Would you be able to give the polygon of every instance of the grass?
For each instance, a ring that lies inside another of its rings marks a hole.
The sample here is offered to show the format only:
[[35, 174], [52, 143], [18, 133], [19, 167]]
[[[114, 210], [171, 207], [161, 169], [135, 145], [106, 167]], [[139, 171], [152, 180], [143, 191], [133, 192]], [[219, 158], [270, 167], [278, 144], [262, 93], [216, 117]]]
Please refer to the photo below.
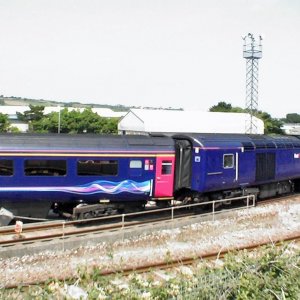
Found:
[[249, 253], [244, 251], [227, 255], [222, 261], [210, 262], [201, 262], [191, 267], [183, 266], [174, 270], [166, 271], [155, 271], [145, 274], [132, 274], [123, 277], [122, 273], [107, 277], [101, 276], [101, 269], [95, 267], [89, 272], [86, 267], [79, 268], [76, 276], [72, 280], [62, 281], [50, 280], [43, 285], [26, 287], [7, 290], [1, 288], [0, 293], [1, 299], [71, 299], [70, 294], [76, 292], [82, 295], [82, 299], [299, 299], [300, 293], [300, 251], [292, 244], [276, 247], [263, 247], [256, 252]]

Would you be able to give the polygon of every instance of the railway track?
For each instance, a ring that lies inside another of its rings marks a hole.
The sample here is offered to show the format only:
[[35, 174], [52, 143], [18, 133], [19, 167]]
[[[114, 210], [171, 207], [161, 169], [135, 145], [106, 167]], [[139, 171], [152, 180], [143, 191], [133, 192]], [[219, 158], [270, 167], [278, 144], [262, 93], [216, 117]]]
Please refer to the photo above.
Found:
[[[72, 236], [82, 236], [88, 234], [96, 234], [110, 231], [119, 230], [130, 227], [145, 225], [149, 223], [160, 222], [170, 220], [170, 217], [163, 216], [165, 217], [157, 217], [147, 218], [146, 220], [128, 221], [122, 221], [114, 224], [92, 225], [88, 226], [85, 224], [81, 228], [82, 223], [86, 223], [88, 222], [95, 223], [98, 219], [93, 219], [82, 221], [58, 222], [25, 226], [21, 234], [16, 234], [13, 228], [0, 230], [0, 247], [5, 247], [14, 246], [20, 244], [27, 244], [36, 242], [57, 239], [65, 239]], [[173, 219], [182, 218], [194, 215], [193, 213], [184, 213], [184, 214], [173, 215]], [[101, 218], [101, 221], [118, 218], [123, 219], [125, 215], [119, 215], [117, 216], [105, 217]], [[162, 213], [162, 211], [158, 209], [157, 213]], [[126, 218], [130, 218], [131, 214], [128, 214]], [[156, 213], [153, 210], [152, 213]]]
[[[9, 247], [22, 244], [29, 244], [40, 241], [48, 241], [56, 239], [62, 240], [71, 237], [81, 236], [89, 234], [96, 234], [111, 231], [115, 231], [131, 227], [145, 225], [151, 223], [158, 223], [172, 219], [176, 219], [194, 216], [196, 212], [187, 212], [187, 209], [200, 206], [197, 204], [192, 205], [176, 206], [172, 208], [154, 209], [148, 211], [135, 213], [109, 216], [99, 218], [74, 221], [62, 221], [42, 222], [29, 224], [25, 224], [21, 234], [16, 234], [14, 226], [9, 226], [0, 228], [0, 247]], [[270, 199], [258, 202], [257, 205], [266, 205], [293, 199], [296, 195], [290, 195], [288, 196], [274, 199]], [[216, 211], [214, 209], [212, 215], [223, 212], [221, 211]], [[98, 222], [103, 222], [106, 224], [95, 224]], [[224, 201], [225, 200], [217, 200], [216, 203]], [[166, 215], [167, 212], [171, 212], [171, 217], [170, 214]], [[208, 215], [211, 213], [205, 213], [202, 215]], [[166, 214], [160, 217], [159, 214]], [[183, 209], [182, 213], [178, 212]], [[241, 210], [241, 207], [236, 208]]]
[[280, 203], [281, 201], [292, 200], [296, 199], [300, 194], [293, 194], [285, 196], [284, 197], [268, 199], [264, 200], [257, 201], [256, 204], [258, 206], [271, 204]]
[[[253, 251], [259, 248], [270, 244], [274, 246], [282, 245], [284, 243], [293, 242], [300, 243], [300, 233], [296, 233], [298, 234], [290, 235], [283, 239], [279, 239], [276, 241], [271, 241], [256, 243], [252, 243], [251, 245], [236, 247], [232, 247], [228, 249], [221, 251], [215, 252], [209, 252], [209, 253], [182, 257], [174, 259], [168, 259], [168, 261], [162, 261], [150, 263], [132, 267], [122, 267], [115, 269], [101, 271], [101, 276], [108, 276], [118, 274], [122, 274], [122, 276], [126, 276], [132, 273], [147, 273], [152, 272], [158, 270], [164, 270], [176, 268], [182, 266], [187, 266], [195, 264], [197, 261], [222, 259], [226, 255], [232, 252], [243, 251], [247, 250], [249, 252]], [[46, 281], [40, 281], [36, 280], [31, 282], [22, 283], [22, 286], [41, 285], [46, 283]], [[8, 289], [19, 288], [21, 285], [9, 284], [4, 287]], [[65, 281], [69, 279], [64, 276], [59, 276], [55, 279], [61, 281]]]
[[[177, 240], [172, 241], [174, 237], [171, 238], [171, 245], [175, 247], [170, 253], [170, 254], [166, 260], [165, 252], [160, 250], [161, 254], [158, 255], [153, 252], [154, 256], [152, 259], [146, 258], [141, 260], [143, 250], [132, 251], [138, 256], [128, 257], [130, 263], [117, 264], [119, 252], [115, 252], [116, 257], [116, 261], [111, 257], [106, 257], [107, 253], [103, 252], [104, 258], [103, 256], [104, 261], [98, 259], [99, 253], [96, 249], [96, 252], [88, 247], [85, 253], [80, 253], [79, 260], [88, 259], [94, 255], [96, 259], [100, 263], [99, 268], [102, 276], [108, 276], [116, 273], [129, 274], [132, 272], [145, 273], [151, 270], [159, 270], [175, 268], [184, 265], [192, 265], [199, 260], [212, 260], [221, 258], [229, 252], [244, 250], [251, 251], [259, 247], [269, 244], [276, 245], [280, 243], [295, 241], [300, 245], [300, 233], [299, 226], [294, 227], [297, 228], [291, 232], [290, 225], [282, 230], [281, 219], [276, 217], [277, 219], [277, 227], [279, 231], [270, 233], [267, 232], [261, 236], [260, 232], [263, 232], [269, 228], [268, 222], [265, 218], [265, 209], [260, 210], [261, 218], [259, 222], [262, 222], [256, 226], [258, 230], [249, 235], [238, 235], [234, 230], [232, 236], [227, 228], [232, 228], [232, 223], [226, 220], [229, 216], [227, 215], [223, 222], [221, 218], [217, 223], [213, 225], [216, 230], [215, 233], [207, 231], [209, 227], [205, 225], [192, 229], [193, 235], [198, 233], [199, 242], [206, 244], [208, 248], [201, 246], [195, 251], [194, 247], [192, 251], [188, 250], [181, 252], [180, 236], [178, 242], [179, 252], [176, 252], [176, 246]], [[5, 288], [11, 288], [15, 287], [21, 283], [21, 285], [43, 284], [47, 280], [45, 276], [37, 277], [35, 271], [36, 257], [32, 266], [34, 268], [32, 272], [33, 276], [27, 277], [20, 281], [11, 282], [8, 276], [5, 282]], [[299, 196], [287, 197], [280, 199], [275, 199], [275, 202], [281, 202], [284, 200], [288, 200], [288, 202], [276, 207], [274, 211], [284, 211], [282, 216], [286, 216], [286, 208], [291, 204], [295, 208], [299, 207]], [[254, 215], [254, 221], [257, 214], [249, 211], [249, 213], [244, 214], [244, 212], [240, 215], [245, 216], [245, 224], [241, 223], [241, 219], [232, 219], [237, 221], [236, 225], [239, 231], [243, 234], [243, 228], [250, 228], [252, 220], [248, 216]], [[68, 274], [60, 273], [55, 275], [55, 280], [65, 280], [73, 277], [72, 272]], [[214, 241], [207, 243], [206, 236], [214, 238], [218, 241], [216, 245]], [[69, 257], [70, 263], [74, 264], [74, 258], [76, 261], [77, 251], [75, 251], [75, 257]], [[68, 254], [62, 254], [65, 252], [61, 252], [60, 256], [64, 259], [70, 255]], [[258, 205], [268, 205], [270, 202], [262, 202]], [[48, 259], [54, 263], [57, 258], [53, 260], [50, 255]], [[296, 215], [299, 217], [299, 213], [290, 215], [292, 219]], [[142, 239], [142, 248], [147, 247]], [[168, 245], [169, 242], [161, 242], [163, 243], [158, 245]], [[219, 239], [219, 234], [223, 234], [224, 238]], [[29, 269], [26, 272], [24, 268], [23, 273], [28, 275]], [[223, 223], [221, 231], [217, 228]], [[44, 274], [49, 274], [49, 270], [47, 269]], [[267, 211], [273, 211], [273, 209], [267, 208]], [[152, 243], [153, 242], [149, 241], [150, 250]], [[29, 267], [31, 263], [28, 255]], [[97, 264], [92, 264], [91, 266], [97, 267]], [[271, 216], [278, 216], [276, 214], [271, 214]], [[229, 215], [230, 221], [232, 216], [230, 213]], [[144, 232], [143, 226], [140, 232]], [[237, 235], [238, 239], [235, 238], [231, 239], [231, 237], [236, 237]], [[17, 271], [19, 266], [15, 265]], [[9, 269], [13, 268], [10, 264]], [[191, 241], [195, 239], [194, 235]], [[108, 251], [117, 251], [116, 249]], [[200, 240], [202, 236], [204, 240]], [[231, 243], [227, 243], [230, 239]], [[86, 255], [84, 259], [82, 255]], [[296, 224], [294, 223], [288, 223], [289, 224]], [[186, 233], [190, 232], [182, 231]], [[23, 260], [21, 266], [23, 266]], [[121, 250], [123, 246], [119, 249]], [[42, 260], [44, 260], [44, 255]]]
[[202, 254], [198, 256], [184, 257], [180, 257], [180, 259], [169, 260], [165, 262], [152, 263], [131, 268], [131, 267], [127, 268], [123, 268], [105, 271], [100, 274], [103, 276], [107, 276], [112, 275], [118, 273], [125, 275], [135, 272], [136, 273], [145, 273], [157, 269], [169, 269], [177, 267], [184, 265], [191, 265], [200, 260], [213, 260], [217, 259], [222, 258], [227, 254], [231, 252], [241, 251], [245, 250], [249, 251], [253, 251], [258, 248], [264, 246], [272, 244], [277, 246], [283, 243], [292, 242], [300, 243], [300, 233], [290, 236], [289, 236], [284, 239], [280, 239], [276, 241], [271, 241], [260, 243], [254, 243], [250, 245], [246, 246], [232, 248], [221, 251], [215, 252], [211, 252], [206, 254]]

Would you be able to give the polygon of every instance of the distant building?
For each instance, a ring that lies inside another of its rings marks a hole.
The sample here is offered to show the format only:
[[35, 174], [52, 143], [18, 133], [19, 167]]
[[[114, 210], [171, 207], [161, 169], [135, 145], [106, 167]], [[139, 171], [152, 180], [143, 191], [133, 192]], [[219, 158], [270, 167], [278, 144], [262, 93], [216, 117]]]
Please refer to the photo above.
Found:
[[[156, 110], [136, 109], [132, 109], [118, 122], [118, 130], [120, 134], [142, 134], [150, 132], [151, 133], [175, 133], [179, 132], [200, 133], [245, 133], [246, 129], [246, 121], [249, 115], [245, 113], [233, 113], [213, 112], [191, 111]], [[257, 134], [264, 134], [264, 125], [263, 121], [255, 117], [254, 118], [257, 128]]]
[[[119, 118], [124, 116], [127, 112], [116, 112], [108, 108], [92, 108], [92, 111], [102, 117], [107, 118]], [[66, 107], [53, 106], [49, 106], [51, 107], [45, 107], [44, 112], [44, 114], [48, 114], [52, 112], [59, 112], [59, 110], [62, 110]], [[71, 107], [67, 107], [68, 111], [78, 110], [78, 111], [82, 112], [86, 109], [84, 108], [79, 108]]]
[[284, 124], [281, 128], [285, 133], [285, 134], [292, 135], [300, 135], [300, 123], [288, 123]]
[[[28, 129], [28, 124], [17, 119], [17, 112], [22, 113], [22, 114], [26, 111], [30, 110], [29, 106], [0, 106], [0, 113], [5, 114], [7, 115], [9, 120], [11, 124], [11, 126], [16, 127], [22, 132], [26, 132]], [[92, 108], [92, 111], [96, 113], [100, 116], [106, 118], [119, 118], [124, 116], [127, 112], [116, 112], [108, 108]], [[64, 109], [64, 107], [56, 106], [51, 106], [49, 107], [45, 107], [44, 112], [45, 115], [50, 113], [53, 112], [60, 112], [58, 111]], [[79, 108], [67, 107], [68, 111], [77, 110], [82, 111], [80, 112], [84, 111], [84, 108]]]

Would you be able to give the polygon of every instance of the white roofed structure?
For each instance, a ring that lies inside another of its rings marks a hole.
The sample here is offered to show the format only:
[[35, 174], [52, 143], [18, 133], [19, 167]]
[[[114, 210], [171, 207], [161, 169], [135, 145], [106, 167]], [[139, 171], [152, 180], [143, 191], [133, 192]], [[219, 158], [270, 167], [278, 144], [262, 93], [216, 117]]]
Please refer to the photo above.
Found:
[[108, 118], [120, 118], [124, 116], [128, 112], [117, 112], [112, 110], [108, 108], [92, 108], [92, 111], [100, 116]]
[[[108, 108], [91, 108], [92, 112], [96, 113], [100, 116], [106, 118], [119, 118], [125, 115], [128, 112], [116, 112]], [[48, 114], [52, 112], [59, 112], [59, 110], [64, 110], [62, 109], [67, 108], [69, 112], [75, 110], [82, 112], [86, 109], [84, 108], [68, 107], [56, 106], [53, 106], [49, 107], [45, 107], [44, 112], [44, 114]]]
[[286, 133], [284, 134], [293, 135], [300, 135], [300, 123], [285, 123], [287, 124], [282, 124], [284, 125], [280, 128]]
[[9, 116], [17, 115], [15, 114], [18, 112], [23, 113], [28, 110], [29, 110], [29, 106], [12, 106], [2, 105], [4, 106], [0, 106], [0, 113], [5, 114]]
[[[250, 114], [242, 113], [207, 112], [197, 111], [187, 111], [165, 110], [133, 109], [132, 109], [119, 121], [118, 128], [119, 133], [133, 134], [154, 133], [178, 133], [182, 132], [197, 133], [238, 133], [242, 134], [246, 132], [246, 121]], [[263, 121], [255, 117], [254, 118], [257, 129], [256, 134], [264, 134], [264, 125]]]

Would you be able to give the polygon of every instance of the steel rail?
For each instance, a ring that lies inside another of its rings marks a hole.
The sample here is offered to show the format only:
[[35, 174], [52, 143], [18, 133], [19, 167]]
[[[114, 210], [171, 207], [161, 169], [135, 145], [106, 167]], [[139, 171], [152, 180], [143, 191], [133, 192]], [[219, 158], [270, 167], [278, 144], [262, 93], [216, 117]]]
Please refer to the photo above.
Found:
[[[177, 259], [160, 262], [155, 262], [143, 265], [132, 267], [121, 268], [103, 271], [99, 272], [103, 276], [109, 276], [117, 274], [128, 275], [132, 273], [146, 273], [150, 272], [154, 270], [159, 270], [170, 269], [185, 265], [191, 265], [200, 260], [210, 260], [222, 258], [229, 253], [246, 250], [249, 251], [253, 251], [258, 248], [268, 245], [273, 245], [278, 246], [281, 244], [289, 242], [300, 242], [300, 233], [296, 233], [296, 234], [288, 236], [286, 238], [273, 241], [269, 241], [254, 243], [250, 245], [245, 246], [233, 247], [220, 251], [216, 252], [212, 252], [204, 254], [195, 255], [188, 257], [188, 256]], [[44, 284], [49, 281], [48, 280], [34, 281], [26, 282], [21, 284], [22, 287]], [[54, 279], [57, 281], [65, 281], [73, 277], [58, 276]], [[20, 284], [11, 284], [3, 287], [8, 289], [19, 288]]]
[[[201, 204], [181, 205], [168, 208], [158, 209], [127, 214], [109, 216], [84, 220], [56, 222], [55, 220], [54, 223], [44, 223], [26, 224], [22, 233], [17, 235], [12, 228], [0, 230], [0, 237], [6, 235], [8, 239], [0, 240], [0, 247], [5, 247], [14, 246], [20, 244], [29, 244], [34, 242], [58, 239], [62, 240], [74, 236], [80, 236], [88, 234], [96, 234], [114, 230], [137, 226], [140, 226], [151, 223], [155, 224], [156, 223], [170, 220], [170, 216], [166, 217], [157, 218], [157, 216], [148, 220], [138, 221], [125, 221], [125, 217], [135, 217], [143, 215], [162, 213], [171, 210], [171, 219], [176, 219], [194, 216], [198, 215], [194, 213], [190, 213], [180, 214], [176, 216], [173, 212], [182, 209], [200, 206], [206, 204], [213, 205], [213, 213], [204, 213], [198, 214], [204, 217], [212, 215], [214, 221], [214, 216], [223, 212], [223, 210], [215, 211], [214, 207], [215, 203], [221, 203], [229, 200], [227, 199], [217, 200], [213, 202], [208, 202]], [[74, 226], [82, 223], [93, 222], [114, 219], [118, 219], [118, 218], [123, 220], [115, 224], [110, 224], [92, 225], [87, 228], [79, 228]], [[295, 197], [295, 195], [290, 195], [286, 197], [270, 200], [259, 201], [259, 206], [271, 202], [269, 203], [281, 202]], [[245, 208], [246, 207], [239, 207], [224, 211], [232, 211]], [[44, 230], [48, 231], [51, 230], [53, 231], [48, 233], [38, 234]], [[24, 235], [29, 233], [33, 233], [36, 235], [27, 237]], [[239, 200], [244, 197], [232, 198], [235, 200]], [[249, 207], [249, 200], [247, 197], [247, 207]], [[254, 201], [251, 206], [255, 205]], [[57, 232], [53, 232], [56, 228]]]
[[[137, 226], [140, 226], [151, 223], [155, 224], [156, 223], [173, 219], [177, 219], [200, 215], [204, 217], [212, 215], [214, 221], [214, 216], [225, 211], [232, 211], [245, 208], [244, 206], [225, 210], [216, 211], [214, 208], [215, 203], [221, 203], [229, 200], [227, 199], [223, 199], [221, 200], [217, 200], [213, 202], [206, 202], [202, 204], [181, 205], [168, 208], [159, 209], [119, 215], [115, 215], [97, 218], [83, 220], [58, 222], [54, 220], [54, 223], [40, 223], [32, 225], [26, 224], [22, 233], [17, 235], [12, 228], [8, 229], [0, 229], [0, 237], [6, 235], [8, 239], [0, 240], [0, 247], [14, 246], [18, 244], [27, 244], [39, 241], [43, 241], [57, 239], [63, 240], [73, 236], [80, 236], [88, 234], [96, 234], [114, 230]], [[213, 205], [213, 212], [207, 213], [202, 213], [198, 214], [192, 213], [187, 213], [175, 215], [174, 212], [180, 209], [185, 209], [200, 206], [206, 204]], [[171, 210], [171, 216], [157, 218], [156, 215], [148, 220], [138, 221], [125, 221], [125, 217], [130, 218], [139, 216], [166, 212]], [[79, 224], [106, 220], [110, 220], [111, 219], [122, 219], [122, 221], [115, 224], [111, 224], [91, 225], [85, 228], [74, 227]], [[258, 202], [259, 206], [271, 203], [272, 204], [286, 200], [294, 199], [295, 195], [290, 195], [285, 197], [270, 199]], [[29, 233], [34, 233], [36, 236], [24, 236]], [[49, 233], [37, 234], [43, 231], [50, 231]], [[232, 198], [235, 200], [239, 200], [244, 197]], [[246, 208], [249, 208], [249, 200], [248, 197], [247, 204]], [[250, 207], [255, 206], [254, 202]], [[52, 231], [56, 229], [56, 233]]]
[[[85, 224], [90, 223], [88, 222], [94, 223], [98, 221], [105, 221], [105, 220], [122, 218], [123, 214], [119, 214], [117, 215], [113, 215], [95, 218], [79, 220], [70, 220], [72, 221], [61, 220], [57, 221], [39, 222], [31, 224], [24, 224], [23, 227], [22, 233], [33, 232], [44, 230], [59, 228], [66, 227], [64, 228], [71, 227], [77, 225]], [[3, 235], [10, 235], [15, 234], [14, 225], [9, 225], [11, 226], [6, 226], [2, 228], [0, 228], [0, 236]], [[157, 209], [155, 210], [151, 210], [151, 212], [158, 212], [162, 210]], [[131, 216], [131, 214], [125, 214], [125, 216]], [[146, 213], [144, 212], [139, 212], [142, 213]]]
[[[90, 223], [95, 223], [98, 221], [106, 221], [112, 219], [121, 219], [124, 217], [132, 217], [146, 214], [157, 213], [163, 212], [172, 208], [165, 208], [161, 209], [150, 209], [146, 211], [141, 211], [133, 213], [104, 216], [95, 218], [88, 219], [72, 220], [58, 220], [45, 222], [40, 222], [25, 224], [24, 223], [22, 233], [35, 231], [52, 229], [65, 227], [70, 227], [72, 226]], [[0, 227], [0, 236], [6, 235], [10, 235], [15, 234], [14, 225]], [[183, 209], [188, 207], [188, 205], [179, 207]]]
[[126, 275], [134, 272], [139, 273], [145, 273], [150, 271], [154, 269], [169, 269], [183, 265], [190, 265], [194, 263], [199, 260], [210, 260], [215, 259], [222, 258], [229, 253], [237, 251], [244, 251], [242, 250], [252, 251], [260, 247], [268, 245], [273, 245], [277, 246], [281, 244], [294, 241], [299, 242], [300, 240], [300, 233], [296, 233], [295, 235], [287, 237], [283, 239], [252, 244], [248, 246], [243, 246], [235, 247], [228, 249], [216, 252], [212, 252], [207, 254], [189, 257], [184, 257], [179, 259], [169, 260], [166, 262], [152, 263], [138, 267], [134, 267], [122, 268], [115, 270], [109, 270], [101, 272], [101, 276], [107, 276], [119, 273]]
[[[215, 207], [217, 204], [221, 204], [230, 200], [233, 201], [240, 201], [243, 199], [247, 199], [247, 206], [250, 206], [251, 198], [253, 204], [251, 206], [255, 206], [255, 200], [253, 195], [238, 197], [234, 198], [217, 200], [209, 201], [201, 203], [196, 203], [184, 205], [175, 205], [170, 207], [157, 209], [153, 209], [131, 213], [106, 216], [102, 217], [88, 219], [68, 221], [59, 221], [41, 222], [30, 224], [24, 224], [22, 233], [41, 230], [58, 228], [71, 226], [89, 223], [90, 222], [94, 223], [98, 221], [104, 221], [112, 219], [135, 217], [140, 215], [144, 215], [171, 211], [173, 217], [175, 211], [182, 209], [188, 209], [208, 205], [212, 205], [213, 213], [215, 213]], [[2, 235], [15, 234], [14, 226], [6, 226], [0, 229], [0, 236]]]
[[260, 200], [256, 202], [257, 204], [257, 206], [262, 206], [270, 204], [280, 203], [282, 201], [294, 200], [297, 201], [297, 197], [299, 197], [300, 195], [298, 194], [294, 194], [292, 195], [284, 196], [284, 197], [268, 199], [264, 200]]
[[[53, 239], [57, 238], [61, 240], [66, 239], [72, 236], [81, 236], [87, 234], [96, 234], [114, 230], [132, 227], [139, 226], [151, 223], [153, 224], [161, 222], [170, 220], [170, 217], [151, 219], [144, 221], [139, 221], [121, 222], [117, 224], [111, 225], [102, 225], [95, 227], [90, 227], [82, 229], [77, 228], [69, 232], [68, 231], [64, 231], [66, 228], [59, 232], [55, 233], [50, 233], [45, 235], [26, 237], [23, 235], [14, 235], [12, 239], [8, 239], [6, 240], [0, 241], [0, 247], [3, 246], [3, 247], [14, 246], [20, 244], [26, 244], [39, 241], [53, 240]], [[174, 219], [184, 218], [189, 216], [193, 216], [195, 214], [186, 214], [184, 215], [174, 216]]]

